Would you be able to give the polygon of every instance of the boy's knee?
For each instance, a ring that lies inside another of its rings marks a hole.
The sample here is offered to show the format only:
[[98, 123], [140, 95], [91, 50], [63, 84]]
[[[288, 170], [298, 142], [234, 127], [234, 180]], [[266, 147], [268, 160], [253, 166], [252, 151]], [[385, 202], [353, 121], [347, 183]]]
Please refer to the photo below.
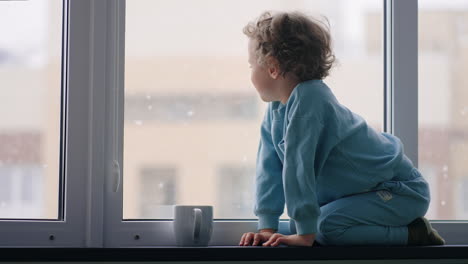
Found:
[[345, 232], [347, 227], [343, 224], [342, 218], [334, 214], [332, 214], [322, 218], [319, 218], [318, 225], [318, 229], [320, 233], [323, 238], [327, 243], [328, 244], [333, 244], [337, 243], [338, 238]]
[[342, 227], [329, 228], [331, 227], [329, 226], [325, 228], [321, 226], [319, 233], [316, 237], [320, 244], [325, 245], [338, 245], [343, 244], [344, 241], [341, 239], [346, 230], [346, 228]]

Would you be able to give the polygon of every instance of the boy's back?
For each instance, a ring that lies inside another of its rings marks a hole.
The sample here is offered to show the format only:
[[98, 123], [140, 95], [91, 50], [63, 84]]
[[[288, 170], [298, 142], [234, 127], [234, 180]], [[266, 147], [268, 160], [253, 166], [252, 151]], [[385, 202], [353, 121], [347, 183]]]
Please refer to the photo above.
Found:
[[[399, 139], [390, 134], [377, 132], [366, 123], [364, 119], [339, 103], [327, 85], [319, 80], [311, 80], [299, 84], [294, 90], [286, 105], [273, 101], [268, 108], [271, 113], [272, 119], [270, 123], [274, 145], [280, 159], [284, 163], [284, 146], [282, 141], [291, 119], [298, 119], [297, 123], [292, 121], [291, 126], [298, 125], [298, 128], [290, 127], [289, 133], [296, 133], [287, 136], [298, 138], [297, 143], [301, 144], [301, 136], [305, 145], [316, 139], [315, 159], [314, 164], [318, 202], [320, 206], [344, 196], [365, 192], [378, 188], [380, 183], [391, 180], [397, 173], [409, 175], [413, 167], [411, 163], [403, 153], [403, 145]], [[304, 131], [300, 129], [309, 128]]]

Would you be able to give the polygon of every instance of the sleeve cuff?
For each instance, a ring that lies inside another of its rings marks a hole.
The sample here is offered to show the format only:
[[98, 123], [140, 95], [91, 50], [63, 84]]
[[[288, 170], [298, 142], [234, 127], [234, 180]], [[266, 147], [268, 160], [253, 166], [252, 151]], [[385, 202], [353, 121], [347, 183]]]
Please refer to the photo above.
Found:
[[278, 230], [279, 222], [279, 216], [266, 214], [267, 215], [258, 215], [259, 220], [258, 223], [258, 230], [269, 228], [273, 228], [274, 230]]
[[317, 218], [312, 218], [314, 219], [299, 220], [295, 220], [296, 230], [298, 235], [313, 234], [317, 233]]

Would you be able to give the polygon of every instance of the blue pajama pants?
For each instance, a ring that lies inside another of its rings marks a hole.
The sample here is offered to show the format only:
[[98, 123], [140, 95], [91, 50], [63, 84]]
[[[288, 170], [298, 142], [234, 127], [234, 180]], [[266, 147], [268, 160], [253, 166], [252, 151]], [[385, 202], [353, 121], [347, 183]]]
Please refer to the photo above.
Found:
[[[400, 166], [395, 169], [396, 174], [390, 181], [382, 182], [368, 192], [347, 196], [329, 203], [321, 207], [321, 214], [318, 220], [318, 231], [316, 235], [316, 241], [322, 245], [407, 245], [408, 230], [407, 225], [416, 218], [425, 215], [429, 206], [430, 200], [429, 186], [417, 169], [413, 167], [410, 161], [405, 156]], [[290, 220], [293, 226], [294, 221]]]

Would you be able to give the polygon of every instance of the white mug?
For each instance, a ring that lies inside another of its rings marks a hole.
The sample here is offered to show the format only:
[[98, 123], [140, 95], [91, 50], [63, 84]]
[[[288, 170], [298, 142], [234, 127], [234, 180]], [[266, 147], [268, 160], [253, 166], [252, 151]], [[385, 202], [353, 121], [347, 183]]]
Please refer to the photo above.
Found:
[[173, 227], [176, 243], [179, 246], [207, 246], [211, 238], [213, 222], [213, 206], [182, 205], [174, 205], [174, 218]]

